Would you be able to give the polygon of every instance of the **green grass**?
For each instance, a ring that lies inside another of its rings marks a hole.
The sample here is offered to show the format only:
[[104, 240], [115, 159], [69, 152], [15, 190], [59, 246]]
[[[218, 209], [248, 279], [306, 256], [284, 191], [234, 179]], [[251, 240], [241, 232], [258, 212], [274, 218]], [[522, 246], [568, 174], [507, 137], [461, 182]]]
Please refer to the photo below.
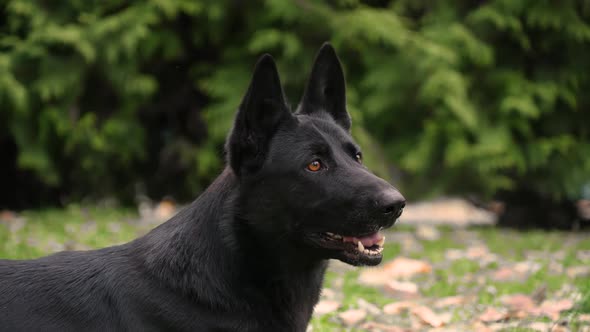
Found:
[[[448, 249], [466, 249], [470, 244], [458, 239], [453, 228], [440, 227], [440, 239], [433, 241], [419, 241], [422, 250], [405, 253], [402, 244], [389, 240], [384, 251], [384, 261], [404, 256], [425, 261], [433, 266], [432, 273], [416, 277], [410, 281], [419, 285], [420, 295], [419, 301], [429, 304], [443, 297], [457, 295], [474, 295], [478, 305], [499, 305], [500, 296], [520, 293], [529, 294], [545, 286], [549, 297], [556, 293], [566, 285], [574, 285], [582, 295], [575, 307], [569, 313], [572, 332], [582, 324], [575, 321], [578, 314], [590, 312], [590, 278], [580, 278], [573, 280], [564, 273], [550, 273], [549, 264], [554, 260], [551, 255], [561, 252], [559, 263], [565, 268], [589, 264], [578, 259], [577, 251], [590, 249], [590, 236], [565, 232], [530, 231], [524, 232], [486, 227], [479, 227], [470, 229], [474, 236], [498, 257], [498, 261], [484, 265], [477, 259], [465, 258], [449, 261], [445, 255]], [[22, 259], [37, 257], [61, 250], [98, 248], [128, 241], [147, 231], [149, 227], [138, 223], [136, 211], [122, 209], [108, 209], [73, 205], [63, 210], [51, 209], [38, 212], [25, 212], [20, 214], [18, 219], [0, 223], [0, 258]], [[362, 268], [327, 271], [324, 285], [340, 294], [341, 306], [338, 312], [314, 318], [312, 324], [314, 331], [356, 331], [356, 328], [343, 328], [337, 316], [339, 312], [358, 307], [358, 299], [361, 298], [381, 308], [385, 305], [399, 300], [382, 288], [359, 285], [357, 280]], [[526, 259], [540, 264], [540, 269], [529, 275], [526, 281], [496, 281], [489, 276], [500, 267], [520, 262]], [[393, 232], [404, 232], [412, 237], [415, 228], [403, 225], [394, 228]], [[459, 308], [453, 315], [452, 322], [461, 321]]]
[[139, 230], [134, 222], [137, 218], [137, 214], [130, 210], [120, 209], [102, 209], [91, 207], [85, 208], [73, 205], [63, 210], [52, 209], [41, 212], [25, 212], [20, 216], [23, 221], [15, 220], [9, 221], [10, 225], [0, 225], [0, 257], [4, 258], [19, 259], [33, 258], [46, 255], [52, 252], [70, 248], [75, 249], [98, 248], [128, 241], [136, 237]]

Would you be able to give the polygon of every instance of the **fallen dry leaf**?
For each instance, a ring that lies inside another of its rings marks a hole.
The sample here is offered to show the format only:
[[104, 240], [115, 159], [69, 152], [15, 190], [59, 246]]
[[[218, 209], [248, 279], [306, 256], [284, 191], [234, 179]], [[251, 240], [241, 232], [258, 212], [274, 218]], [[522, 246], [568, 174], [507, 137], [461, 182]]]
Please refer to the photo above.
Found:
[[448, 325], [451, 321], [453, 317], [453, 312], [445, 312], [437, 314], [442, 321], [444, 325]]
[[553, 309], [554, 310], [561, 311], [559, 312], [564, 311], [572, 309], [574, 305], [573, 301], [569, 299], [560, 299], [562, 300], [551, 301], [553, 300], [548, 300], [544, 302], [543, 301], [542, 307], [549, 307]]
[[541, 322], [533, 322], [526, 327], [535, 331], [539, 331], [543, 332], [550, 331], [553, 324], [549, 323]]
[[574, 305], [574, 301], [567, 299], [563, 299], [559, 300], [548, 300], [542, 303], [540, 307], [532, 308], [529, 312], [530, 314], [538, 316], [545, 316], [553, 320], [558, 320], [561, 312], [572, 309]]
[[496, 281], [517, 281], [515, 280], [523, 281], [527, 279], [526, 275], [518, 271], [513, 268], [507, 267], [501, 267], [493, 272], [492, 275], [492, 279]]
[[480, 321], [476, 321], [472, 324], [471, 328], [472, 327], [471, 331], [484, 332], [492, 332], [493, 330], [481, 322]]
[[416, 306], [417, 305], [413, 302], [407, 301], [403, 301], [399, 302], [396, 302], [388, 304], [383, 307], [383, 312], [386, 314], [396, 315]]
[[334, 299], [336, 296], [336, 292], [333, 290], [329, 288], [323, 288], [320, 296], [325, 299]]
[[517, 294], [503, 297], [502, 302], [505, 305], [512, 311], [528, 311], [536, 306], [536, 305], [531, 297], [523, 294]]
[[578, 278], [590, 277], [590, 266], [574, 266], [576, 267], [571, 267], [567, 268], [566, 273], [569, 277], [573, 279]]
[[445, 322], [433, 311], [429, 308], [425, 306], [418, 306], [411, 310], [412, 314], [419, 318], [423, 322], [433, 327], [438, 327], [443, 326]]
[[366, 318], [367, 314], [365, 310], [359, 309], [352, 309], [341, 313], [338, 315], [339, 317], [345, 325], [350, 326], [356, 325], [363, 321]]
[[513, 268], [517, 274], [522, 275], [531, 274], [536, 272], [541, 268], [541, 264], [534, 262], [524, 261], [526, 262], [519, 262], [514, 265]]
[[330, 300], [320, 300], [316, 305], [314, 309], [314, 314], [317, 315], [322, 315], [336, 311], [340, 306], [341, 305], [338, 301]]
[[466, 257], [470, 259], [476, 259], [481, 258], [489, 254], [489, 251], [487, 247], [482, 245], [476, 245], [478, 246], [473, 246], [468, 248], [466, 252]]
[[391, 279], [387, 271], [382, 268], [367, 268], [362, 271], [358, 279], [359, 283], [370, 286], [381, 286], [387, 283], [387, 281]]
[[367, 322], [362, 325], [361, 328], [365, 330], [371, 331], [390, 332], [409, 332], [410, 330], [403, 328], [395, 326], [389, 325], [373, 322]]
[[384, 265], [384, 268], [389, 274], [392, 278], [409, 278], [415, 275], [420, 274], [426, 274], [432, 272], [432, 266], [428, 263], [423, 261], [407, 258], [402, 257], [398, 257], [391, 262]]
[[459, 296], [451, 296], [442, 298], [437, 301], [434, 305], [434, 306], [438, 308], [442, 308], [452, 306], [456, 306], [464, 304], [466, 300], [464, 296], [461, 296], [457, 295]]
[[418, 285], [414, 283], [410, 282], [402, 282], [393, 280], [388, 282], [385, 286], [385, 290], [394, 295], [405, 299], [414, 298], [418, 296]]
[[507, 313], [498, 311], [497, 309], [491, 307], [486, 309], [482, 314], [478, 316], [478, 319], [483, 322], [489, 323], [493, 322], [497, 322], [505, 319], [508, 317]]
[[381, 314], [381, 311], [379, 307], [374, 304], [369, 302], [362, 298], [358, 298], [360, 299], [357, 299], [357, 304], [360, 309], [364, 309], [365, 310], [369, 313], [373, 315], [377, 315]]
[[439, 239], [440, 237], [440, 233], [436, 227], [428, 225], [422, 225], [417, 227], [415, 231], [415, 235], [420, 239], [430, 241], [434, 241]]
[[445, 252], [445, 258], [448, 260], [456, 260], [461, 259], [465, 257], [465, 253], [463, 250], [457, 249], [447, 249]]
[[433, 270], [431, 265], [423, 261], [403, 257], [399, 257], [379, 268], [367, 269], [362, 272], [359, 277], [359, 282], [366, 285], [372, 285], [374, 286], [386, 284], [389, 280], [396, 279], [408, 279], [418, 274], [430, 273]]

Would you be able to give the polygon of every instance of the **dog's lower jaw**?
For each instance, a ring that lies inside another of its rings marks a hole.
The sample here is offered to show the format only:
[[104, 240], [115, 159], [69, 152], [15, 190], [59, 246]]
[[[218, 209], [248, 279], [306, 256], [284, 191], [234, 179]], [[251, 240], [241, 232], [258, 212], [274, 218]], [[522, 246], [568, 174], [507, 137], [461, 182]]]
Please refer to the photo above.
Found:
[[336, 259], [353, 266], [375, 266], [381, 263], [382, 259], [382, 255], [381, 254], [374, 256], [366, 256], [352, 252], [347, 251], [343, 251]]

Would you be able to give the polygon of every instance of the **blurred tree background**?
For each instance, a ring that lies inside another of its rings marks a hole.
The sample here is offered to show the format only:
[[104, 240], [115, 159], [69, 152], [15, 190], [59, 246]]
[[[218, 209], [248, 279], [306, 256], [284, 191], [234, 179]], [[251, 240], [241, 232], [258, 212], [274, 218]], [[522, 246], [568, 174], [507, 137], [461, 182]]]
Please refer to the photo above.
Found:
[[348, 85], [348, 105], [354, 121], [353, 134], [365, 149], [369, 166], [380, 175], [394, 180], [411, 199], [447, 194], [475, 195], [484, 199], [500, 195], [507, 197], [538, 196], [553, 202], [577, 199], [590, 175], [590, 0], [499, 0], [495, 1], [357, 0], [314, 1], [164, 0], [127, 1], [117, 0], [3, 0], [0, 7], [0, 207], [21, 209], [88, 199], [114, 198], [129, 203], [140, 193], [156, 199], [169, 194], [182, 201], [192, 199], [216, 176], [223, 164], [223, 142], [258, 56], [269, 51], [277, 60], [286, 92], [293, 105], [300, 98], [315, 52], [326, 39], [335, 44], [345, 68]]

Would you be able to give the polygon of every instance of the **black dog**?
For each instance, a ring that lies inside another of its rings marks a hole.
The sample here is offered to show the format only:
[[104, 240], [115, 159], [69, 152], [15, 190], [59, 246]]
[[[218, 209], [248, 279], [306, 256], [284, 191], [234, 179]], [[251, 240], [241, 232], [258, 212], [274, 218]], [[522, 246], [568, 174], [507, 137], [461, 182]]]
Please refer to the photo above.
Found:
[[86, 252], [63, 252], [39, 259], [23, 261], [0, 260], [0, 331], [305, 331], [318, 299], [328, 259], [338, 259], [351, 265], [375, 265], [381, 262], [383, 239], [378, 230], [392, 226], [404, 207], [404, 197], [387, 182], [370, 173], [362, 163], [361, 152], [349, 134], [351, 122], [345, 103], [345, 84], [342, 69], [333, 48], [326, 43], [321, 49], [315, 61], [309, 82], [298, 110], [292, 114], [285, 102], [275, 63], [268, 54], [257, 62], [251, 83], [240, 107], [226, 147], [229, 165], [214, 182], [192, 205], [146, 235], [127, 244]]

